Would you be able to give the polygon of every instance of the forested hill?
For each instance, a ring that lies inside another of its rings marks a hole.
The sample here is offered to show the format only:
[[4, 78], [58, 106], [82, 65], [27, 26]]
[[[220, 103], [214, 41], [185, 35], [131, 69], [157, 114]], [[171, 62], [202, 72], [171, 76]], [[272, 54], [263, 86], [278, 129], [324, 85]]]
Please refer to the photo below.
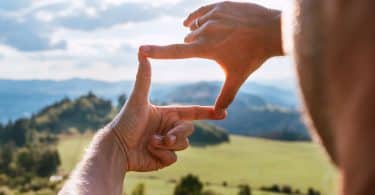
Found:
[[[16, 145], [21, 146], [28, 142], [29, 135], [34, 134], [47, 134], [58, 135], [62, 133], [82, 133], [88, 130], [95, 131], [108, 123], [115, 115], [118, 111], [118, 108], [112, 105], [111, 101], [102, 99], [91, 93], [90, 93], [73, 100], [66, 98], [51, 105], [46, 107], [36, 114], [28, 118], [21, 119], [0, 126], [0, 143], [14, 142]], [[200, 123], [195, 126], [197, 126], [196, 135], [193, 136], [192, 143], [202, 145], [219, 143], [229, 141], [227, 133], [222, 129], [214, 127], [216, 126]], [[119, 104], [123, 104], [124, 96], [121, 96]]]
[[[0, 121], [5, 122], [9, 119], [16, 119], [22, 117], [33, 117], [38, 130], [43, 129], [50, 131], [68, 131], [72, 130], [83, 131], [87, 128], [96, 129], [107, 120], [107, 113], [113, 114], [113, 108], [111, 104], [116, 104], [118, 96], [123, 93], [129, 94], [133, 83], [130, 81], [112, 82], [78, 79], [59, 81], [38, 80], [22, 81], [0, 80]], [[300, 119], [300, 114], [297, 109], [298, 105], [296, 98], [295, 91], [291, 90], [284, 86], [278, 87], [249, 82], [244, 84], [228, 111], [228, 117], [222, 121], [207, 121], [210, 123], [226, 129], [229, 133], [260, 137], [279, 140], [296, 141], [310, 140], [309, 134]], [[151, 100], [157, 104], [190, 104], [213, 105], [221, 87], [221, 82], [200, 82], [196, 83], [152, 83]], [[95, 97], [91, 97], [92, 102], [78, 97], [93, 90]], [[104, 98], [105, 102], [98, 101], [96, 96]], [[47, 107], [57, 101], [59, 105], [54, 105]], [[37, 112], [42, 109], [48, 112]], [[85, 122], [89, 117], [90, 123]]]
[[[48, 177], [57, 172], [60, 162], [60, 156], [56, 148], [57, 143], [61, 134], [72, 134], [74, 135], [88, 131], [96, 131], [108, 123], [115, 115], [118, 111], [118, 107], [113, 106], [111, 101], [100, 98], [92, 93], [88, 94], [73, 100], [65, 98], [51, 105], [44, 108], [34, 115], [28, 118], [22, 118], [4, 125], [0, 124], [0, 185], [4, 185], [21, 192], [36, 191], [43, 189], [52, 191], [46, 194], [56, 194], [51, 192], [57, 189], [56, 185], [48, 182]], [[193, 146], [208, 146], [225, 142], [229, 142], [229, 134], [224, 130], [208, 124], [202, 123], [196, 123], [196, 130], [190, 140]], [[119, 101], [121, 106], [126, 100], [126, 96], [120, 96]], [[0, 187], [0, 195], [4, 193]]]

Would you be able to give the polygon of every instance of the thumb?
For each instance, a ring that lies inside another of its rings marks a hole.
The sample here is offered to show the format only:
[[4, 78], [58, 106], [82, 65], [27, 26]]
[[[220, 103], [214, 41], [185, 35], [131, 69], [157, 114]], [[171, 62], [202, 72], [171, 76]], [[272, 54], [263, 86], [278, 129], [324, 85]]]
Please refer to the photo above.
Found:
[[151, 65], [149, 61], [146, 57], [141, 54], [138, 54], [139, 65], [135, 83], [132, 94], [131, 95], [129, 99], [129, 101], [148, 101], [149, 93], [151, 82]]

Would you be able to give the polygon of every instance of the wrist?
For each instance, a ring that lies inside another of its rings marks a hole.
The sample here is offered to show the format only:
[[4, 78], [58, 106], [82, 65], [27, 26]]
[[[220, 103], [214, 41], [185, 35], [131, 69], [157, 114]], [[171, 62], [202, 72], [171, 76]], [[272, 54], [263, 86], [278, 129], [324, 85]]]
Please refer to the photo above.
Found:
[[118, 162], [118, 165], [123, 172], [127, 172], [128, 170], [128, 163], [127, 150], [120, 139], [117, 135], [115, 130], [111, 128], [107, 128], [102, 129], [98, 134], [102, 134], [104, 138], [103, 142], [112, 143], [110, 144], [103, 144], [105, 145], [109, 145], [103, 150], [108, 159], [113, 159]]

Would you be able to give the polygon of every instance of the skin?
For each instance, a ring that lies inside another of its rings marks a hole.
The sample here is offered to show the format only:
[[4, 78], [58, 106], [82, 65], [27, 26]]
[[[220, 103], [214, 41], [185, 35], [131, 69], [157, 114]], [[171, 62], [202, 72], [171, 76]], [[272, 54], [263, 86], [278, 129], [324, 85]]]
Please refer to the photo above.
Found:
[[[144, 45], [139, 50], [145, 55], [152, 58], [163, 59], [173, 59], [197, 57], [211, 59], [217, 62], [225, 72], [226, 76], [226, 80], [220, 94], [217, 99], [215, 107], [220, 113], [228, 107], [233, 100], [241, 85], [245, 82], [249, 75], [262, 65], [268, 58], [278, 55], [282, 55], [280, 19], [280, 11], [272, 10], [253, 4], [225, 2], [205, 6], [191, 13], [184, 22], [184, 26], [192, 29], [191, 33], [186, 36], [184, 44], [176, 44], [165, 46]], [[194, 24], [198, 18], [200, 26], [198, 29]]]
[[301, 13], [296, 17], [295, 30], [293, 35], [294, 45], [293, 53], [296, 59], [301, 88], [306, 106], [306, 110], [311, 126], [319, 136], [333, 161], [341, 172], [341, 194], [350, 195], [360, 195], [375, 194], [375, 158], [371, 151], [374, 146], [375, 134], [373, 130], [375, 126], [374, 117], [375, 79], [373, 75], [375, 71], [375, 38], [375, 27], [373, 23], [375, 2], [370, 0], [351, 1], [337, 0], [330, 1], [318, 0], [307, 0], [303, 1], [295, 1], [294, 13]]
[[[226, 116], [224, 110], [228, 107], [246, 78], [269, 57], [282, 54], [281, 44], [280, 12], [251, 4], [244, 4], [229, 2], [224, 2], [203, 7], [192, 13], [183, 23], [193, 31], [185, 39], [185, 44], [165, 46], [141, 46], [140, 67], [134, 92], [128, 103], [115, 120], [96, 135], [84, 159], [78, 166], [59, 194], [121, 194], [124, 176], [127, 171], [148, 171], [162, 168], [176, 161], [175, 151], [186, 148], [187, 144], [186, 138], [192, 131], [191, 124], [184, 121], [202, 118], [220, 119]], [[375, 158], [371, 151], [374, 146], [375, 108], [374, 102], [375, 92], [375, 66], [375, 28], [373, 24], [375, 1], [369, 0], [348, 1], [344, 0], [296, 0], [290, 25], [294, 30], [289, 36], [293, 42], [291, 52], [296, 61], [302, 95], [305, 105], [306, 120], [341, 173], [341, 195], [362, 195], [375, 194]], [[157, 107], [148, 103], [147, 98], [151, 74], [149, 62], [141, 55], [157, 58], [168, 59], [198, 57], [207, 58], [217, 61], [227, 74], [227, 79], [214, 108], [202, 107], [176, 108], [172, 107]], [[201, 26], [197, 28], [193, 25], [198, 18]]]
[[126, 172], [133, 171], [151, 171], [160, 169], [170, 165], [177, 161], [177, 157], [174, 151], [179, 151], [187, 148], [189, 144], [187, 137], [193, 133], [193, 124], [189, 121], [196, 120], [217, 120], [225, 118], [225, 113], [217, 114], [213, 107], [194, 106], [178, 107], [170, 106], [164, 107], [152, 105], [149, 101], [149, 92], [151, 81], [151, 66], [148, 60], [143, 56], [139, 54], [139, 67], [136, 82], [132, 93], [127, 103], [113, 121], [97, 133], [83, 159], [79, 164], [70, 177], [59, 194], [62, 195], [83, 195], [122, 194], [123, 190], [122, 187]]
[[[375, 133], [375, 108], [374, 102], [375, 96], [375, 78], [373, 74], [375, 70], [375, 25], [373, 24], [375, 1], [369, 0], [348, 1], [344, 0], [293, 0], [294, 8], [290, 14], [291, 21], [285, 31], [289, 28], [293, 29], [291, 34], [284, 36], [285, 40], [292, 40], [291, 47], [291, 52], [296, 62], [300, 86], [304, 103], [305, 118], [313, 133], [326, 150], [332, 161], [339, 168], [341, 175], [341, 195], [362, 195], [375, 194], [375, 157], [371, 151], [374, 147]], [[186, 43], [166, 46], [158, 46], [146, 45], [140, 48], [143, 54], [152, 58], [165, 59], [173, 59], [197, 57], [211, 59], [219, 63], [226, 73], [226, 80], [223, 88], [216, 102], [215, 109], [221, 111], [229, 106], [240, 87], [249, 75], [271, 56], [283, 55], [279, 12], [251, 4], [246, 3], [224, 2], [202, 7], [190, 14], [183, 24], [192, 31], [185, 39]], [[195, 20], [199, 20], [200, 28], [195, 27]]]

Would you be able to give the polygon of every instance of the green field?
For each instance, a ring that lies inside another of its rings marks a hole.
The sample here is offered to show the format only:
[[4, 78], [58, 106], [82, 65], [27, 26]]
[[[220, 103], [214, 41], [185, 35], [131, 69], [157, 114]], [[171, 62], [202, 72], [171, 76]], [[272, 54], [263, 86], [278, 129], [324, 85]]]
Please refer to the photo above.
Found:
[[[180, 177], [191, 173], [199, 176], [202, 181], [212, 183], [204, 189], [212, 189], [223, 194], [235, 195], [239, 190], [233, 186], [240, 184], [248, 184], [255, 188], [259, 188], [260, 186], [276, 184], [282, 185], [287, 184], [304, 192], [309, 187], [313, 187], [321, 191], [325, 195], [334, 195], [336, 173], [335, 169], [331, 166], [319, 146], [311, 143], [295, 143], [279, 142], [236, 136], [231, 136], [231, 142], [227, 144], [203, 148], [193, 147], [185, 151], [179, 153], [178, 162], [172, 166], [157, 172], [147, 173], [131, 173], [127, 174], [125, 184], [128, 195], [134, 185], [141, 183], [145, 183], [148, 194], [153, 195], [165, 195], [172, 194], [174, 186], [173, 180], [179, 180]], [[91, 135], [79, 136], [62, 138], [58, 147], [62, 160], [61, 170], [67, 172], [73, 169], [82, 154], [84, 149], [90, 141]], [[220, 185], [224, 180], [230, 186], [225, 188]], [[256, 192], [255, 195], [271, 195], [268, 193]]]

